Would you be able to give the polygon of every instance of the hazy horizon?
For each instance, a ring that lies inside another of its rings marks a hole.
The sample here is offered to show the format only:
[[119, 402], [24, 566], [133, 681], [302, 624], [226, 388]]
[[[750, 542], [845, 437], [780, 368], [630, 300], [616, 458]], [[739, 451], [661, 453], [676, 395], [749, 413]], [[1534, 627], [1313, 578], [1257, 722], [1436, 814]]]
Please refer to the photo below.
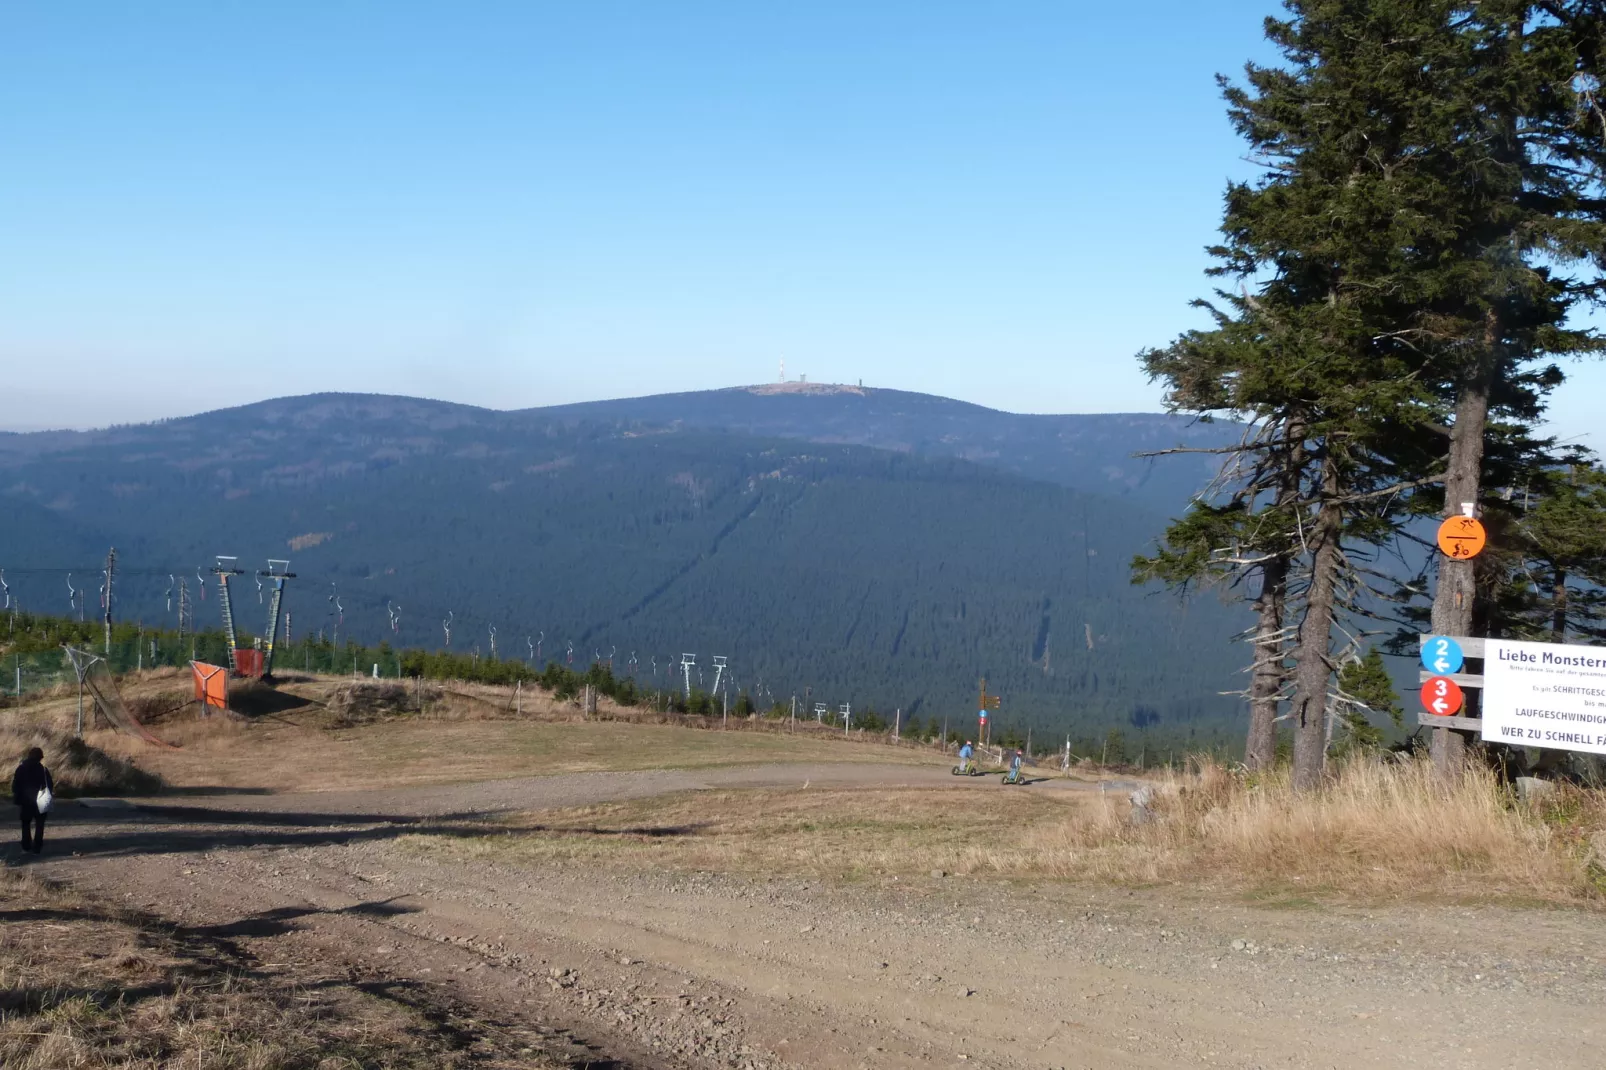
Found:
[[[385, 391], [328, 390], [274, 395], [236, 401], [189, 411], [175, 411], [145, 419], [70, 426], [51, 425], [21, 426], [0, 425], [0, 433], [30, 434], [52, 432], [75, 432], [103, 430], [113, 426], [138, 426], [271, 402], [331, 394], [380, 396], [464, 406], [496, 412], [515, 412], [580, 404], [603, 403], [656, 396], [660, 394], [625, 394], [532, 406], [522, 405], [506, 406], [488, 405], [445, 398]], [[1088, 411], [1034, 412], [998, 408], [970, 400], [899, 387], [865, 383], [863, 390], [884, 390], [925, 395], [981, 407], [1007, 415], [1082, 416], [1105, 415], [1165, 415], [1163, 408]], [[755, 382], [685, 391], [667, 391], [662, 394], [702, 393], [725, 390], [747, 390], [774, 385], [770, 383]], [[817, 383], [810, 379], [808, 385], [859, 389], [856, 383]], [[789, 383], [796, 384], [796, 380], [788, 378]]]
[[[0, 174], [0, 368], [0, 428], [31, 430], [145, 422], [240, 401], [323, 391], [380, 392], [524, 408], [774, 381], [782, 359], [791, 378], [891, 386], [1020, 413], [1160, 411], [1161, 389], [1147, 381], [1135, 354], [1210, 322], [1192, 303], [1219, 284], [1205, 275], [1227, 184], [1257, 175], [1228, 120], [1215, 76], [1241, 79], [1246, 61], [1276, 62], [1261, 29], [1276, 0], [1158, 1], [1136, 20], [1127, 9], [1026, 0], [1003, 9], [900, 1], [779, 7], [696, 0], [674, 5], [389, 4], [356, 0], [349, 4], [215, 5], [104, 6], [90, 19], [69, 5], [16, 5], [4, 15], [8, 62], [0, 68], [8, 165]], [[1606, 426], [1591, 399], [1606, 395], [1606, 365], [1570, 365], [1576, 380], [1556, 394], [1553, 432], [1592, 439]]]

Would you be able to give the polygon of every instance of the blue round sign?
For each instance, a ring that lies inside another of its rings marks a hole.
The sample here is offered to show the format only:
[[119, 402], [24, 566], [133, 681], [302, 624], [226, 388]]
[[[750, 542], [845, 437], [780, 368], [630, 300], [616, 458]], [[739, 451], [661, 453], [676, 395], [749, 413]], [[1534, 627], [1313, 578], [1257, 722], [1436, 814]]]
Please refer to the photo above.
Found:
[[1437, 675], [1441, 675], [1458, 672], [1464, 664], [1464, 657], [1462, 649], [1455, 639], [1444, 636], [1430, 636], [1421, 647], [1421, 661], [1424, 668]]

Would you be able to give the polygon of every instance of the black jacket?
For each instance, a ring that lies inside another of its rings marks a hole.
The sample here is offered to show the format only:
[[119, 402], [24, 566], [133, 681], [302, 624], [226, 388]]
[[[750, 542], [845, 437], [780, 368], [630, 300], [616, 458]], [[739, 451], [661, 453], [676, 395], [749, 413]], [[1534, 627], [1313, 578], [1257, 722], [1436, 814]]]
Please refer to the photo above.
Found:
[[33, 808], [39, 790], [49, 787], [54, 794], [53, 778], [42, 762], [26, 758], [18, 767], [12, 780], [12, 794], [14, 803], [20, 807]]

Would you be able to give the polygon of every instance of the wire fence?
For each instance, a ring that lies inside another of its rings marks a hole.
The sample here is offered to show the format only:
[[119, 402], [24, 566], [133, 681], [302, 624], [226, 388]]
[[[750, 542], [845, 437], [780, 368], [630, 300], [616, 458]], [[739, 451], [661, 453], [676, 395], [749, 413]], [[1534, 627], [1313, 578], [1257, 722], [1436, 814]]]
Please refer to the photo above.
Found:
[[[227, 643], [221, 635], [204, 633], [192, 637], [146, 636], [113, 642], [108, 650], [104, 644], [85, 644], [84, 649], [102, 658], [113, 675], [166, 667], [186, 669], [191, 661], [227, 664]], [[341, 647], [311, 639], [280, 648], [275, 655], [276, 670], [398, 679], [402, 673], [401, 653], [381, 648]], [[63, 649], [24, 653], [14, 652], [0, 657], [0, 697], [9, 704], [78, 683], [74, 668]]]
[[64, 651], [46, 652], [8, 655], [0, 665], [0, 692], [14, 701], [26, 695], [49, 691], [68, 684], [76, 684], [75, 673]]

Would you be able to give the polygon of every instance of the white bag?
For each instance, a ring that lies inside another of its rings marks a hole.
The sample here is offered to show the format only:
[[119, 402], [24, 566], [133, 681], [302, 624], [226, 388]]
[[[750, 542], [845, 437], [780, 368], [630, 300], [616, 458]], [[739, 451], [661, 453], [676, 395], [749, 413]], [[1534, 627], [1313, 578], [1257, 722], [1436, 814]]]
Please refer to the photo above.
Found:
[[49, 813], [53, 803], [53, 794], [49, 786], [39, 790], [36, 796], [36, 810], [41, 815]]

